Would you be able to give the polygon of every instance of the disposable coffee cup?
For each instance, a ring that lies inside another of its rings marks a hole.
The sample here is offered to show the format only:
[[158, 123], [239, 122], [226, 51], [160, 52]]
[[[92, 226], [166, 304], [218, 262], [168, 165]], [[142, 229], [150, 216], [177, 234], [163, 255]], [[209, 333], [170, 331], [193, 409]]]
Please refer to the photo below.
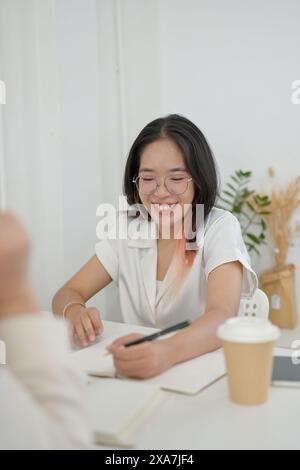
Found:
[[271, 380], [273, 361], [273, 350], [275, 342], [280, 336], [279, 329], [266, 319], [236, 317], [228, 320], [218, 328], [218, 336], [221, 340], [223, 345], [228, 374], [229, 396], [232, 401], [238, 404], [247, 405], [258, 405], [267, 401]]

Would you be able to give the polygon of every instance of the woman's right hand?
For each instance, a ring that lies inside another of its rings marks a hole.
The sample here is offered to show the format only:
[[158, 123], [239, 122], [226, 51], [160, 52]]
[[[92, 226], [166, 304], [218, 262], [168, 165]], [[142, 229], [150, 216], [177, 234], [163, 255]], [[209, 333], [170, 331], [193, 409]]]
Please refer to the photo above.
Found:
[[66, 312], [65, 316], [68, 320], [70, 325], [70, 334], [72, 347], [75, 348], [78, 340], [81, 346], [87, 346], [95, 340], [97, 335], [98, 336], [103, 332], [103, 325], [100, 318], [100, 313], [96, 308], [92, 307], [84, 307], [78, 304], [74, 304], [69, 306]]

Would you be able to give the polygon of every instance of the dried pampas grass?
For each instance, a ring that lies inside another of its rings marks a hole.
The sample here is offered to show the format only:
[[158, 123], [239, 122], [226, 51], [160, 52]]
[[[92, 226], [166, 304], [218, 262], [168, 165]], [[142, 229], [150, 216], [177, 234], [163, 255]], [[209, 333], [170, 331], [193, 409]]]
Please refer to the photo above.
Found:
[[[278, 269], [286, 264], [287, 255], [289, 247], [292, 245], [295, 239], [300, 233], [300, 224], [293, 226], [292, 219], [296, 210], [300, 205], [300, 175], [290, 181], [288, 185], [284, 188], [276, 189], [274, 182], [273, 185], [271, 195], [270, 197], [271, 203], [268, 209], [272, 213], [265, 218], [274, 244], [274, 253]], [[270, 168], [268, 172], [272, 180], [275, 176], [274, 168]]]

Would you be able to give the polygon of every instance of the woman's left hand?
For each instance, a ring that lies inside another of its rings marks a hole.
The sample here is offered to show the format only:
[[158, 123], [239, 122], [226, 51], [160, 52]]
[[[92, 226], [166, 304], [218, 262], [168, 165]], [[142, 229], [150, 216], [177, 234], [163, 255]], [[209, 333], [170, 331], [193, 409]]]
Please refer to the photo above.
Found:
[[107, 349], [113, 355], [115, 367], [118, 375], [135, 378], [139, 378], [144, 379], [152, 377], [161, 373], [171, 367], [175, 363], [173, 360], [173, 346], [171, 345], [165, 340], [148, 341], [139, 345], [135, 345], [125, 348], [124, 345], [133, 340], [143, 337], [143, 335], [137, 334], [129, 334], [131, 335], [124, 336], [114, 341]]

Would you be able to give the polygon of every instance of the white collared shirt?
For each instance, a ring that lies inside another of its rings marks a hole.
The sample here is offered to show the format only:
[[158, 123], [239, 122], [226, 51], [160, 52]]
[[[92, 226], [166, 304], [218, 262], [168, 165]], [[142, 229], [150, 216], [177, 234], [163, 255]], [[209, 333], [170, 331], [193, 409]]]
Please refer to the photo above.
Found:
[[[223, 264], [234, 261], [239, 261], [243, 267], [242, 297], [248, 297], [252, 295], [257, 287], [257, 277], [250, 265], [250, 260], [242, 237], [240, 225], [236, 217], [232, 213], [214, 207], [206, 221], [203, 242], [199, 248], [190, 271], [184, 280], [176, 296], [169, 297], [168, 292], [174, 279], [171, 268], [168, 270], [162, 283], [158, 289], [156, 276], [157, 270], [157, 239], [146, 238], [144, 234], [157, 229], [154, 223], [140, 217], [130, 221], [132, 229], [132, 223], [137, 224], [141, 229], [138, 236], [134, 238], [104, 238], [96, 244], [96, 255], [113, 280], [117, 283], [118, 287], [122, 318], [124, 322], [134, 324], [162, 328], [187, 319], [192, 320], [204, 313], [207, 295], [208, 277], [211, 271]], [[120, 214], [119, 223], [122, 227], [123, 235], [128, 227], [128, 219]]]

